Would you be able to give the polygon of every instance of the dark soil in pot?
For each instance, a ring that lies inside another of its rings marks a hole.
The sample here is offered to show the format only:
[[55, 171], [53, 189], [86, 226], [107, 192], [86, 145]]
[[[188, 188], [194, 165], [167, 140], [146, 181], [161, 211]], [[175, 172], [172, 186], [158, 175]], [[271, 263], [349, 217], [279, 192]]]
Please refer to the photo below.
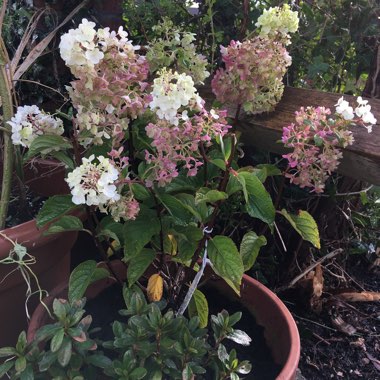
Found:
[[[259, 326], [250, 312], [237, 302], [231, 302], [220, 294], [217, 290], [208, 288], [202, 288], [209, 302], [210, 314], [216, 314], [225, 308], [230, 314], [240, 311], [243, 312], [242, 318], [235, 327], [244, 331], [252, 338], [252, 342], [250, 346], [245, 347], [228, 340], [224, 341], [225, 346], [229, 350], [234, 348], [237, 352], [239, 360], [249, 360], [252, 365], [252, 371], [245, 379], [260, 380], [272, 380], [276, 378], [282, 368], [274, 362], [270, 350], [266, 344], [263, 332], [263, 327]], [[102, 329], [93, 335], [104, 341], [113, 340], [113, 335], [111, 325], [114, 320], [126, 322], [126, 318], [119, 315], [118, 310], [125, 308], [120, 285], [114, 285], [102, 291], [95, 299], [88, 300], [86, 307], [88, 314], [92, 315], [93, 319], [92, 328], [99, 327]]]

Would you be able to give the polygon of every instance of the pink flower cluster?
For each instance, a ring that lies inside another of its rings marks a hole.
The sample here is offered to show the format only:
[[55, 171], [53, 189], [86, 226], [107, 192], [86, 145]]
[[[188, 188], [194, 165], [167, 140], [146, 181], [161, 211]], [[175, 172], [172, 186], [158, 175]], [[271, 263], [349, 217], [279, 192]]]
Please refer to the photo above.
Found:
[[289, 161], [289, 168], [295, 170], [285, 174], [291, 181], [301, 187], [311, 187], [317, 193], [323, 192], [326, 180], [337, 167], [342, 154], [338, 147], [345, 147], [353, 144], [354, 140], [352, 134], [347, 128], [352, 123], [341, 116], [342, 115], [336, 114], [334, 119], [328, 117], [331, 113], [330, 109], [322, 107], [307, 107], [305, 110], [302, 106], [300, 111], [296, 112], [295, 123], [283, 128], [283, 132], [282, 141], [287, 148], [293, 148], [292, 152], [282, 156]]
[[202, 165], [201, 156], [199, 152], [199, 146], [202, 142], [206, 148], [209, 146], [211, 140], [218, 136], [224, 136], [230, 127], [227, 123], [226, 118], [226, 111], [216, 111], [212, 110], [209, 112], [204, 109], [201, 112], [191, 117], [188, 117], [186, 111], [181, 115], [179, 124], [176, 126], [165, 120], [159, 120], [155, 123], [151, 123], [146, 126], [146, 135], [152, 139], [151, 146], [155, 149], [152, 151], [145, 151], [145, 160], [150, 166], [147, 172], [146, 179], [147, 186], [151, 187], [156, 180], [161, 187], [171, 182], [173, 178], [177, 177], [182, 167], [187, 171], [187, 176], [194, 176], [198, 173], [198, 168]]
[[231, 41], [230, 45], [226, 48], [221, 46], [222, 59], [225, 64], [225, 69], [219, 69], [216, 73], [212, 81], [212, 89], [217, 99], [223, 103], [228, 101], [229, 102], [242, 105], [245, 111], [252, 114], [256, 114], [272, 110], [282, 96], [284, 87], [282, 81], [284, 75], [287, 67], [291, 65], [291, 58], [286, 49], [282, 43], [269, 38], [256, 36], [243, 42], [235, 41]]
[[[104, 139], [112, 139], [114, 147], [118, 145], [122, 139], [131, 119], [137, 118], [144, 110], [151, 99], [145, 90], [148, 86], [147, 78], [149, 69], [145, 57], [136, 53], [129, 43], [125, 43], [125, 48], [119, 43], [110, 43], [104, 53], [104, 58], [97, 63], [92, 71], [79, 70], [75, 72], [78, 79], [72, 82], [68, 92], [77, 111], [76, 122], [79, 132], [79, 141], [85, 146], [92, 144], [101, 145]], [[118, 40], [114, 35], [113, 39]]]

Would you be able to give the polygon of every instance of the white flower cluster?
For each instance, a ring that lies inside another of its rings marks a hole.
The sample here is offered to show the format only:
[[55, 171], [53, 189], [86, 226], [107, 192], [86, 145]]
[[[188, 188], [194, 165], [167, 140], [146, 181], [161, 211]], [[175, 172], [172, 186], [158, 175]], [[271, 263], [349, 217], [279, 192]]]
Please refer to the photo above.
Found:
[[286, 4], [281, 7], [272, 7], [267, 10], [264, 10], [263, 14], [259, 17], [257, 23], [255, 24], [260, 30], [260, 36], [276, 36], [279, 34], [283, 38], [284, 38], [287, 44], [290, 43], [288, 34], [296, 32], [298, 30], [299, 24], [298, 12], [290, 9], [289, 5]]
[[121, 50], [121, 52], [131, 50], [137, 50], [141, 47], [132, 45], [131, 41], [128, 40], [128, 34], [121, 26], [116, 33], [115, 31], [110, 32], [109, 28], [95, 30], [96, 24], [85, 19], [82, 19], [82, 23], [75, 29], [71, 29], [61, 37], [61, 40], [59, 45], [61, 57], [65, 61], [66, 65], [75, 71], [76, 68], [93, 69], [95, 65], [99, 63], [104, 57], [106, 52], [110, 47], [115, 46]]
[[187, 106], [192, 109], [201, 109], [203, 106], [203, 100], [198, 94], [193, 80], [190, 76], [183, 73], [181, 74], [163, 69], [159, 74], [161, 75], [154, 80], [153, 90], [151, 94], [153, 98], [149, 105], [152, 110], [155, 111], [160, 119], [164, 119], [177, 126], [179, 122], [178, 114], [179, 108]]
[[12, 133], [11, 137], [14, 145], [20, 145], [26, 147], [30, 147], [31, 143], [37, 136], [46, 134], [55, 135], [62, 135], [64, 131], [62, 120], [55, 118], [49, 114], [43, 112], [35, 105], [18, 107], [16, 114], [11, 119], [8, 123], [12, 128]]
[[98, 163], [93, 162], [96, 156], [92, 155], [88, 159], [83, 157], [82, 165], [76, 168], [68, 174], [66, 181], [71, 189], [72, 197], [72, 202], [75, 204], [85, 204], [89, 206], [95, 205], [97, 206], [106, 207], [108, 202], [115, 202], [120, 199], [120, 195], [117, 191], [115, 183], [119, 176], [119, 172], [109, 159], [102, 156], [97, 157]]
[[371, 111], [371, 107], [368, 103], [368, 100], [363, 100], [360, 96], [357, 98], [358, 106], [354, 109], [350, 106], [348, 101], [341, 97], [336, 105], [336, 112], [341, 115], [346, 120], [353, 120], [356, 115], [362, 121], [365, 128], [367, 129], [368, 133], [372, 132], [372, 126], [378, 122]]

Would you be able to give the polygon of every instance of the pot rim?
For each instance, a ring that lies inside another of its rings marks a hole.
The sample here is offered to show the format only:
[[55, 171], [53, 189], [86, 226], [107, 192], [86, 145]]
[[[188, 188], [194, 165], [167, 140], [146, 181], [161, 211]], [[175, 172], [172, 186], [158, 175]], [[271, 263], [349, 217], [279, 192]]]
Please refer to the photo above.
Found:
[[[267, 297], [275, 304], [282, 319], [286, 325], [289, 337], [289, 351], [287, 354], [286, 361], [282, 365], [282, 369], [275, 380], [286, 380], [293, 379], [298, 366], [300, 355], [300, 339], [297, 326], [291, 314], [282, 301], [269, 289], [258, 281], [249, 276], [244, 274], [242, 281], [242, 289], [248, 284], [256, 288]], [[37, 331], [42, 325], [47, 323], [48, 317], [46, 310], [40, 303], [33, 313], [27, 333], [27, 338], [28, 342], [32, 342]], [[90, 298], [96, 297], [101, 291], [117, 282], [114, 277], [107, 277], [109, 278], [97, 281], [89, 287]], [[68, 284], [62, 283], [50, 292], [49, 296], [44, 299], [44, 304], [50, 308], [55, 298], [61, 298], [66, 296]], [[125, 266], [118, 259], [110, 262], [113, 270], [122, 278], [123, 273], [125, 278]], [[219, 279], [214, 282], [220, 281], [224, 280]]]

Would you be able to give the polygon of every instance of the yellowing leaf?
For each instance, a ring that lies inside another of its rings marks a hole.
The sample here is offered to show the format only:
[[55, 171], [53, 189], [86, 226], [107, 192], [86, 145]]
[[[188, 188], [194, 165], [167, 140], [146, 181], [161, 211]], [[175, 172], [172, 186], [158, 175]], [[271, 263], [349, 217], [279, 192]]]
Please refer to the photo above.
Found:
[[168, 238], [170, 243], [170, 250], [169, 254], [173, 256], [175, 256], [177, 254], [178, 248], [177, 240], [175, 239], [174, 235], [168, 234]]
[[110, 245], [110, 246], [107, 250], [107, 256], [109, 257], [113, 255], [115, 251], [118, 251], [116, 250], [120, 249], [120, 244], [117, 240], [113, 240]]
[[319, 249], [321, 248], [319, 232], [318, 227], [313, 217], [306, 211], [300, 210], [297, 215], [293, 214], [289, 214], [285, 209], [281, 209], [281, 213], [289, 222], [304, 240], [311, 242], [315, 247]]
[[152, 302], [156, 302], [161, 300], [163, 293], [163, 281], [162, 277], [158, 274], [153, 274], [149, 279], [148, 281], [147, 292], [148, 299]]

